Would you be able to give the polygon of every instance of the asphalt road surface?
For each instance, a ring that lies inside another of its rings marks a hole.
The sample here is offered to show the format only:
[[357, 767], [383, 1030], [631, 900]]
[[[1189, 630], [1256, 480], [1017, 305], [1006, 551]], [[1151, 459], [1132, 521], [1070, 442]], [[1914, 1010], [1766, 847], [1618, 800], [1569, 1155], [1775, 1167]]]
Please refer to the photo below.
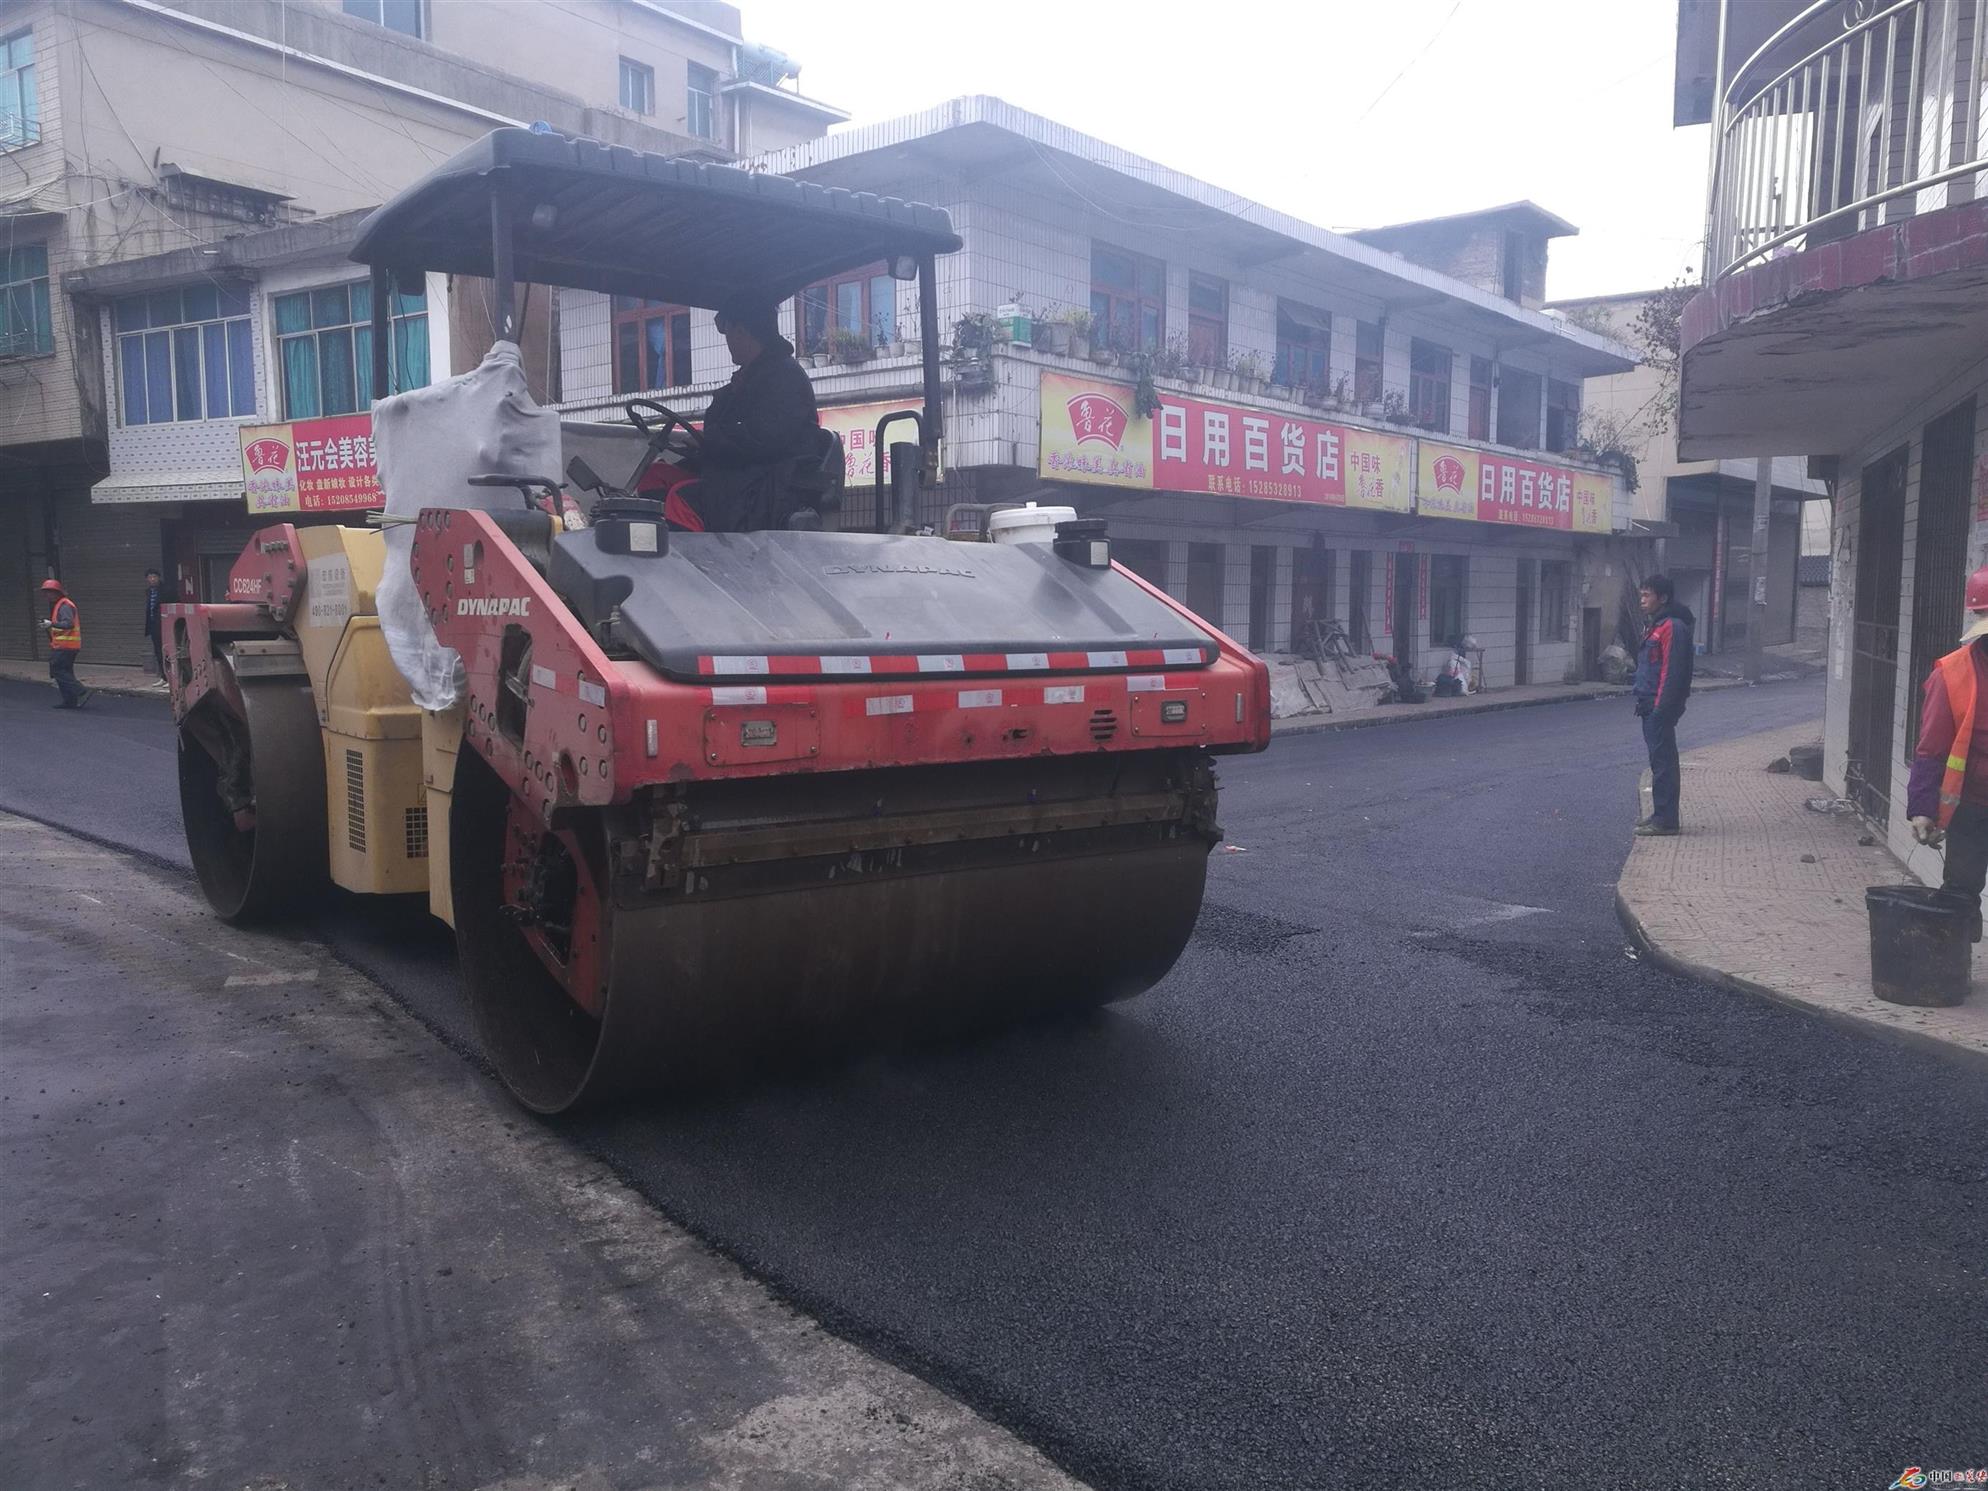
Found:
[[[1467, 1486], [1886, 1485], [1902, 1468], [1988, 1465], [1979, 1344], [1988, 1325], [1988, 1080], [1977, 1066], [1674, 978], [1627, 955], [1612, 909], [1642, 750], [1626, 705], [1611, 700], [1280, 740], [1268, 756], [1225, 762], [1223, 819], [1236, 852], [1217, 851], [1195, 941], [1160, 989], [1093, 1020], [1020, 1032], [972, 1049], [894, 1056], [712, 1102], [558, 1124], [661, 1206], [844, 1335], [946, 1387], [1103, 1488], [1316, 1488], [1368, 1483]], [[181, 861], [164, 705], [103, 699], [81, 715], [48, 711], [44, 690], [0, 684], [0, 806]], [[455, 1045], [468, 1046], [447, 937], [420, 917], [341, 901], [313, 929]], [[1818, 685], [1701, 694], [1684, 722], [1684, 746], [1816, 717]]]

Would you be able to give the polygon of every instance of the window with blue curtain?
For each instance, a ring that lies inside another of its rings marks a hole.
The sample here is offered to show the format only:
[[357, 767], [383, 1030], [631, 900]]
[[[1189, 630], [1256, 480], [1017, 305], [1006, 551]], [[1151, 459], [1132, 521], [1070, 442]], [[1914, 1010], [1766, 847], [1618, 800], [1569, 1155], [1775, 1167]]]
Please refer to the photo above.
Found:
[[211, 283], [119, 299], [112, 306], [122, 424], [134, 425], [252, 416], [256, 414], [252, 324], [247, 287]]
[[[282, 381], [283, 418], [294, 419], [364, 412], [376, 395], [372, 387], [372, 295], [370, 282], [362, 281], [284, 294], [275, 298], [275, 316]], [[390, 313], [393, 330], [392, 387], [378, 396], [427, 385], [430, 368], [425, 290], [397, 291]]]

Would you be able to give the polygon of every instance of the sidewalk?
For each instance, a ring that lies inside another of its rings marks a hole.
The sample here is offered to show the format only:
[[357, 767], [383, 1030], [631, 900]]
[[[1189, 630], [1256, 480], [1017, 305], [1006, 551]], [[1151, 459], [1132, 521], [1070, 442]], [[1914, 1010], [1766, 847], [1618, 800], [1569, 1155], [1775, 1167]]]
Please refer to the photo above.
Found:
[[1967, 1003], [1951, 1009], [1917, 1009], [1880, 1002], [1871, 992], [1866, 887], [1910, 882], [1914, 879], [1883, 847], [1858, 843], [1869, 832], [1859, 819], [1809, 811], [1806, 799], [1828, 795], [1821, 784], [1764, 770], [1770, 760], [1823, 733], [1819, 720], [1808, 726], [1787, 728], [1685, 753], [1682, 760], [1684, 833], [1674, 838], [1636, 838], [1618, 883], [1618, 911], [1635, 940], [1659, 963], [1679, 973], [1952, 1048], [1988, 1061], [1988, 961], [1977, 956], [1974, 989]]
[[[80, 664], [76, 670], [76, 676], [85, 688], [115, 695], [166, 697], [167, 692], [149, 666], [140, 667], [100, 664]], [[45, 660], [0, 659], [0, 680], [40, 683], [53, 689]]]

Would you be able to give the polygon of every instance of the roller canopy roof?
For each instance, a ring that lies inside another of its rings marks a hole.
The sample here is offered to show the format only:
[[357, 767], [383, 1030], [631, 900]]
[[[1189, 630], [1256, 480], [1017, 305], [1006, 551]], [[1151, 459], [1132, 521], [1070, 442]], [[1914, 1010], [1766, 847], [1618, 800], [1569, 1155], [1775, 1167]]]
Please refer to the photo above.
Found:
[[690, 159], [658, 155], [555, 134], [506, 127], [488, 134], [395, 196], [363, 223], [351, 258], [407, 278], [426, 271], [493, 277], [491, 203], [501, 195], [513, 205], [515, 280], [713, 308], [737, 292], [777, 300], [829, 275], [901, 255], [949, 254], [962, 246], [945, 211], [931, 206]]

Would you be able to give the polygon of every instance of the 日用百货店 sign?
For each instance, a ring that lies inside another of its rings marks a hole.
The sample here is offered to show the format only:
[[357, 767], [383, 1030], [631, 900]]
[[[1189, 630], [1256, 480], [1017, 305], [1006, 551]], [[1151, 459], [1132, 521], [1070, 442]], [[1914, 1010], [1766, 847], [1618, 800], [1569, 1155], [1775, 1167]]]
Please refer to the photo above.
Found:
[[1364, 429], [1163, 393], [1153, 416], [1137, 414], [1131, 385], [1047, 371], [1042, 376], [1039, 475], [1058, 480], [1406, 513], [1412, 505], [1413, 440]]
[[1592, 533], [1610, 532], [1613, 501], [1612, 481], [1603, 474], [1424, 440], [1420, 442], [1415, 510], [1423, 516]]
[[244, 488], [248, 511], [253, 515], [359, 510], [382, 506], [369, 413], [243, 427], [240, 432]]

